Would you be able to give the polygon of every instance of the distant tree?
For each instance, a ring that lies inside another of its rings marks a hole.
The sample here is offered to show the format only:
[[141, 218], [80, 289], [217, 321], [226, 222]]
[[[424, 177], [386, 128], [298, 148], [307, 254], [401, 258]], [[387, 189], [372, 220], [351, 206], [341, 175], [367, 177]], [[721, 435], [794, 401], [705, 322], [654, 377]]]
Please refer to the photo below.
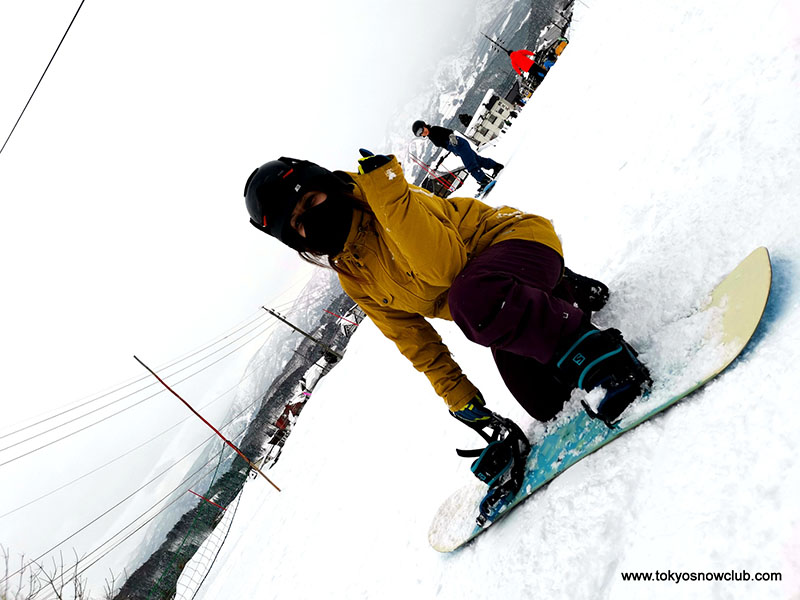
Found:
[[[35, 600], [42, 597], [56, 598], [58, 600], [91, 600], [90, 593], [86, 586], [87, 582], [86, 578], [81, 576], [79, 569], [80, 560], [76, 552], [74, 565], [70, 567], [65, 566], [63, 555], [59, 555], [59, 563], [54, 558], [52, 567], [47, 567], [33, 560], [26, 565], [24, 555], [20, 556], [20, 571], [13, 571], [10, 564], [11, 554], [7, 548], [0, 546], [4, 566], [0, 589], [0, 600]], [[102, 600], [108, 600], [112, 598], [116, 577], [111, 573], [111, 579], [106, 581]], [[12, 584], [17, 589], [11, 589]]]
[[463, 127], [468, 127], [473, 118], [473, 115], [470, 115], [466, 113], [461, 113], [458, 118], [460, 122], [465, 126]]

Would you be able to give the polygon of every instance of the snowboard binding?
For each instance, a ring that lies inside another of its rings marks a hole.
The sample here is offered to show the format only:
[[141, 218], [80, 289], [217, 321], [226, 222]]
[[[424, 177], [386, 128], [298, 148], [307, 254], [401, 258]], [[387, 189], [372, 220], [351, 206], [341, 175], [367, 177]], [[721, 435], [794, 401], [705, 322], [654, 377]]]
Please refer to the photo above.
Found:
[[583, 405], [589, 415], [602, 421], [610, 428], [614, 429], [619, 418], [625, 409], [637, 398], [651, 389], [652, 381], [648, 369], [638, 358], [638, 354], [617, 329], [599, 330], [589, 324], [577, 332], [572, 340], [568, 340], [569, 349], [561, 353], [555, 365], [557, 378], [583, 390], [590, 391], [598, 387], [605, 389], [605, 394], [596, 407], [592, 409], [584, 400]]
[[582, 403], [584, 408], [591, 417], [601, 420], [611, 429], [616, 429], [618, 421], [621, 415], [636, 398], [648, 394], [652, 386], [652, 379], [646, 366], [638, 360], [638, 353], [626, 342], [620, 338], [621, 343], [624, 349], [629, 355], [631, 359], [631, 370], [621, 375], [611, 375], [601, 385], [607, 392], [596, 408], [592, 409], [584, 400]]
[[492, 413], [492, 419], [481, 424], [468, 424], [488, 443], [484, 449], [463, 450], [456, 449], [460, 457], [476, 457], [471, 466], [471, 472], [490, 487], [480, 504], [477, 523], [480, 528], [497, 517], [510, 502], [521, 488], [524, 477], [526, 461], [531, 448], [530, 444], [522, 430], [512, 421]]
[[476, 199], [480, 199], [486, 197], [490, 192], [496, 184], [496, 180], [492, 179], [485, 182], [480, 185], [478, 190], [475, 196]]

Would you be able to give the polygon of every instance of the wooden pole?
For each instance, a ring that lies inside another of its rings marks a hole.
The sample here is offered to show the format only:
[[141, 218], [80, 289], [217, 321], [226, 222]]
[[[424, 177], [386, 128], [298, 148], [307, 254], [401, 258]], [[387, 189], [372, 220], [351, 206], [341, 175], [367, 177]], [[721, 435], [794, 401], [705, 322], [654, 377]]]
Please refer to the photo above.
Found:
[[248, 458], [243, 454], [239, 448], [230, 441], [208, 421], [201, 415], [185, 400], [179, 395], [168, 385], [151, 369], [142, 361], [134, 355], [134, 358], [146, 369], [168, 390], [186, 405], [190, 410], [194, 414], [204, 422], [209, 427], [229, 446], [254, 470], [258, 473], [278, 491], [282, 490], [274, 483]]
[[212, 505], [217, 507], [224, 511], [228, 510], [224, 507], [214, 502], [202, 495], [190, 489], [188, 489], [188, 491], [198, 497]]
[[329, 314], [339, 318], [353, 325], [358, 326], [358, 323], [357, 323], [346, 318], [342, 316], [332, 312], [326, 309], [323, 309], [323, 311]]

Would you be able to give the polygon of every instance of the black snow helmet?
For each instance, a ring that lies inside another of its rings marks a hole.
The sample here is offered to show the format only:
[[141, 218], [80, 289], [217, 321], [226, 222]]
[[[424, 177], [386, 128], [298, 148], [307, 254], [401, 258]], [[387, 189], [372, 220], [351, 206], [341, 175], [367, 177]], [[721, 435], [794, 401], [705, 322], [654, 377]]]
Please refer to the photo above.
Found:
[[412, 126], [412, 130], [415, 136], [421, 136], [424, 128], [428, 127], [424, 121], [420, 120], [416, 120]]
[[244, 195], [251, 224], [260, 230], [286, 243], [284, 233], [298, 200], [307, 192], [311, 190], [331, 193], [348, 191], [353, 187], [340, 176], [312, 162], [285, 157], [281, 157], [257, 168], [250, 176], [245, 184]]

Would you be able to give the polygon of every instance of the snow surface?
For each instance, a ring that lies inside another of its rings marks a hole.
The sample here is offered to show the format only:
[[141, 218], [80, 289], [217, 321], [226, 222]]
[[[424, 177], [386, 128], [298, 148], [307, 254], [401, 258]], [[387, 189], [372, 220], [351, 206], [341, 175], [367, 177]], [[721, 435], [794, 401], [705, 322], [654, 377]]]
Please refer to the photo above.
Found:
[[[800, 303], [796, 283], [800, 268], [800, 110], [800, 6], [792, 0], [770, 0], [762, 5], [740, 1], [596, 0], [577, 4], [570, 45], [503, 140], [486, 153], [508, 165], [488, 201], [551, 217], [563, 239], [568, 266], [609, 283], [612, 301], [595, 319], [602, 326], [618, 326], [635, 345], [696, 309], [716, 283], [756, 246], [768, 246], [774, 263], [773, 291], [764, 319], [751, 344], [733, 368], [687, 400], [579, 463], [467, 547], [445, 556], [428, 547], [427, 529], [439, 503], [471, 478], [467, 464], [452, 449], [476, 444], [477, 436], [450, 418], [427, 382], [368, 321], [361, 325], [341, 365], [319, 383], [270, 475], [284, 490], [279, 494], [259, 480], [248, 483], [229, 538], [197, 598], [384, 598], [800, 598], [800, 414], [795, 371], [800, 354]], [[456, 358], [496, 411], [515, 417], [530, 433], [537, 427], [514, 402], [496, 374], [488, 350], [470, 344], [451, 323], [434, 322]], [[664, 572], [781, 572], [782, 582], [625, 582], [623, 571]]]

